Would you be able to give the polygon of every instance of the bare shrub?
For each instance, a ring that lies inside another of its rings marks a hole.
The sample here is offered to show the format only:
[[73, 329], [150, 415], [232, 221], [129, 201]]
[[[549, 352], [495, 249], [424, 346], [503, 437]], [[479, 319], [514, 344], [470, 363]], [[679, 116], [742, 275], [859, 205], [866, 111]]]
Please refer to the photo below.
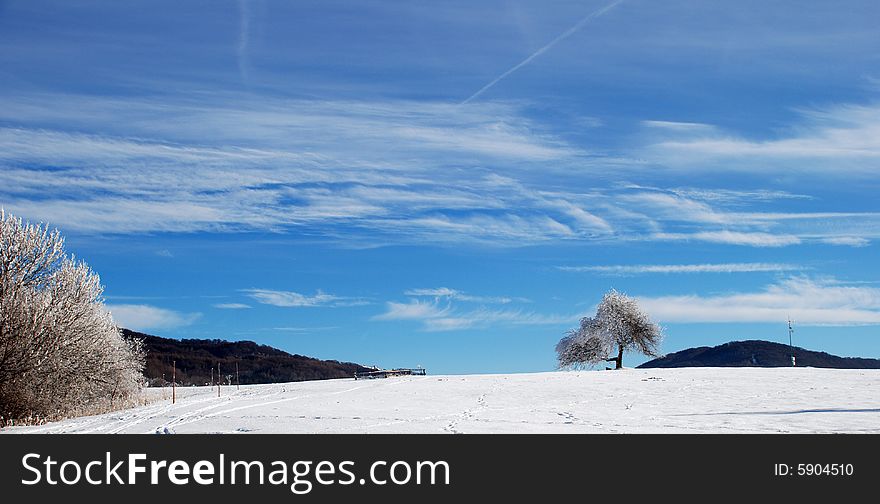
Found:
[[11, 420], [26, 418], [32, 422], [103, 411], [132, 404], [137, 401], [143, 382], [144, 353], [139, 340], [125, 340], [103, 304], [103, 289], [98, 276], [85, 263], [65, 254], [61, 233], [46, 226], [33, 225], [0, 210], [0, 425]]

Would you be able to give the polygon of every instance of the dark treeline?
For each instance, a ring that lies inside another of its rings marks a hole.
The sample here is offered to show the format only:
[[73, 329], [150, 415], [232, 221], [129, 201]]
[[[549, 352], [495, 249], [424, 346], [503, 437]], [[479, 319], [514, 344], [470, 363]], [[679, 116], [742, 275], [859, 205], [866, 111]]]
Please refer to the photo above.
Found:
[[355, 373], [367, 371], [365, 367], [352, 363], [329, 360], [321, 360], [300, 355], [293, 355], [269, 346], [248, 341], [232, 342], [221, 340], [209, 340], [191, 339], [177, 340], [154, 336], [123, 329], [124, 337], [141, 339], [147, 356], [144, 372], [150, 384], [156, 386], [170, 383], [172, 374], [172, 362], [176, 361], [176, 380], [179, 385], [203, 385], [211, 383], [213, 367], [215, 382], [218, 362], [224, 383], [234, 384], [236, 379], [235, 372], [237, 363], [241, 384], [257, 384], [353, 377]]

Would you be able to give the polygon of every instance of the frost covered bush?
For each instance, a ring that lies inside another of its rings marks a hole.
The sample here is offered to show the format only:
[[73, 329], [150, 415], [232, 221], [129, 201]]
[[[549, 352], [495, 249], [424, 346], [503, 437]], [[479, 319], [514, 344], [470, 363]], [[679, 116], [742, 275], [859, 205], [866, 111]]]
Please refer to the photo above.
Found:
[[0, 210], [0, 425], [16, 419], [35, 421], [96, 412], [133, 404], [142, 386], [144, 353], [139, 340], [125, 340], [103, 304], [101, 280], [85, 263], [65, 254], [62, 237], [57, 230], [49, 231], [48, 226], [34, 226]]
[[[596, 316], [583, 318], [578, 329], [572, 330], [556, 345], [559, 367], [574, 367], [586, 365], [594, 365], [604, 361], [616, 363], [616, 369], [621, 369], [624, 350], [635, 350], [649, 356], [657, 356], [662, 336], [661, 327], [653, 322], [639, 307], [636, 300], [613, 289], [604, 296], [598, 307]], [[616, 357], [611, 357], [616, 352]]]

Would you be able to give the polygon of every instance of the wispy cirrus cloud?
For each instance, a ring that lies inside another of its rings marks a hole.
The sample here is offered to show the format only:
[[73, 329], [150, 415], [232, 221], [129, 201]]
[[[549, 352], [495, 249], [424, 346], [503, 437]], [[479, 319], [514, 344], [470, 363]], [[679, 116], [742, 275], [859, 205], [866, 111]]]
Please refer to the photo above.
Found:
[[[698, 188], [692, 187], [674, 187], [666, 189], [672, 194], [699, 201], [720, 204], [738, 204], [758, 202], [770, 202], [782, 200], [813, 200], [815, 197], [805, 194], [793, 193], [789, 191], [761, 189], [747, 190], [741, 189]], [[662, 190], [661, 188], [644, 188], [654, 190]]]
[[168, 103], [78, 96], [42, 95], [12, 99], [0, 113], [0, 119], [20, 126], [0, 128], [0, 164], [9, 183], [0, 188], [2, 203], [17, 214], [61, 226], [65, 230], [100, 233], [288, 231], [295, 228], [311, 228], [311, 233], [333, 238], [337, 222], [344, 222], [365, 237], [381, 230], [383, 242], [430, 238], [436, 224], [444, 225], [444, 240], [519, 243], [586, 235], [590, 227], [609, 228], [608, 224], [578, 204], [558, 198], [550, 205], [531, 190], [515, 192], [498, 188], [492, 170], [479, 168], [461, 179], [461, 166], [504, 164], [507, 170], [542, 162], [568, 163], [581, 155], [580, 150], [551, 135], [521, 113], [516, 105], [478, 104], [465, 110], [439, 102], [357, 102], [266, 100], [251, 109], [236, 108], [223, 99], [206, 104], [179, 103], [174, 106], [176, 121], [167, 121]]
[[[217, 160], [230, 157], [243, 161], [256, 159], [270, 161], [279, 157], [290, 160], [336, 161], [348, 167], [415, 170], [438, 163], [432, 157], [442, 153], [449, 159], [464, 161], [482, 157], [511, 161], [558, 161], [584, 152], [555, 136], [524, 114], [520, 105], [500, 103], [484, 103], [465, 108], [439, 101], [411, 101], [291, 100], [264, 98], [244, 108], [233, 105], [242, 96], [222, 95], [205, 97], [203, 102], [175, 101], [173, 105], [176, 121], [167, 121], [169, 103], [139, 99], [126, 100], [88, 96], [40, 94], [11, 97], [0, 116], [8, 124], [19, 124], [4, 133], [3, 143], [11, 155], [43, 156], [44, 160], [58, 159], [68, 151], [67, 159], [101, 156], [110, 161], [115, 156], [169, 157], [182, 162], [205, 158]], [[41, 149], [29, 147], [25, 139], [42, 140]]]
[[865, 247], [870, 244], [870, 240], [864, 237], [854, 236], [832, 236], [830, 237], [825, 237], [821, 238], [822, 242], [833, 245], [856, 247]]
[[715, 127], [711, 125], [703, 123], [657, 120], [643, 120], [640, 125], [651, 128], [679, 133], [703, 133], [716, 131]]
[[661, 241], [694, 241], [754, 247], [781, 247], [807, 243], [821, 243], [851, 246], [863, 246], [880, 236], [880, 212], [803, 211], [787, 212], [758, 210], [754, 211], [742, 211], [743, 206], [764, 205], [775, 200], [811, 200], [809, 196], [779, 191], [741, 191], [682, 188], [662, 189], [636, 186], [634, 190], [619, 197], [619, 201], [628, 203], [653, 223], [649, 239]]
[[661, 241], [698, 241], [722, 244], [758, 247], [781, 247], [799, 244], [803, 241], [797, 235], [783, 234], [776, 234], [761, 232], [745, 232], [723, 230], [719, 231], [705, 231], [690, 233], [654, 233], [650, 239]]
[[334, 330], [340, 328], [337, 326], [323, 326], [305, 327], [285, 326], [280, 327], [274, 327], [265, 329], [268, 331], [278, 331], [294, 333], [299, 333], [306, 334], [318, 332], [322, 332]]
[[[578, 315], [542, 314], [517, 308], [491, 309], [484, 306], [463, 309], [455, 304], [459, 302], [485, 304], [507, 304], [515, 302], [530, 302], [523, 298], [468, 295], [456, 290], [445, 288], [412, 289], [405, 292], [406, 295], [415, 297], [407, 302], [387, 302], [385, 312], [373, 316], [371, 320], [384, 321], [416, 321], [421, 323], [423, 330], [433, 332], [461, 330], [477, 327], [487, 327], [494, 324], [519, 325], [555, 325], [566, 324], [578, 320]], [[425, 297], [434, 298], [430, 300], [420, 299]]]
[[558, 325], [569, 324], [579, 319], [579, 315], [561, 315], [553, 314], [549, 315], [516, 309], [494, 310], [483, 308], [468, 310], [455, 309], [450, 305], [443, 306], [436, 303], [431, 303], [415, 300], [408, 303], [387, 302], [385, 313], [374, 316], [372, 320], [385, 321], [394, 321], [398, 320], [417, 321], [421, 323], [423, 330], [431, 332], [462, 330], [477, 327], [487, 327], [494, 324], [517, 325]]
[[184, 313], [173, 310], [142, 304], [107, 304], [106, 308], [111, 314], [114, 320], [119, 326], [134, 330], [151, 330], [172, 329], [187, 326], [192, 324], [202, 317], [202, 313]]
[[595, 273], [613, 276], [620, 276], [650, 274], [675, 274], [682, 273], [686, 274], [701, 273], [743, 273], [766, 272], [785, 272], [796, 271], [806, 269], [802, 266], [780, 263], [711, 263], [707, 264], [662, 264], [620, 265], [568, 266], [557, 266], [558, 270], [581, 273]]
[[212, 305], [214, 308], [221, 309], [231, 310], [250, 309], [252, 306], [242, 303], [220, 303]]
[[428, 302], [417, 300], [411, 300], [407, 303], [393, 302], [386, 302], [386, 312], [375, 316], [374, 315], [373, 320], [425, 320], [443, 318], [451, 311], [450, 305], [441, 306], [438, 301]]
[[880, 289], [872, 287], [842, 283], [829, 279], [816, 279], [805, 277], [794, 277], [769, 285], [757, 292], [734, 293], [705, 296], [695, 295], [679, 296], [639, 297], [639, 303], [647, 312], [661, 322], [698, 323], [774, 323], [783, 324], [790, 317], [802, 325], [828, 325], [837, 326], [860, 325], [880, 325]]
[[489, 327], [497, 324], [510, 325], [562, 325], [571, 324], [579, 320], [580, 316], [575, 314], [569, 315], [563, 315], [553, 314], [549, 315], [520, 310], [500, 310], [478, 309], [469, 311], [464, 311], [443, 317], [429, 318], [423, 321], [424, 331], [435, 332], [461, 330], [479, 327]]
[[322, 306], [327, 307], [358, 306], [369, 304], [370, 301], [360, 298], [343, 297], [325, 293], [319, 290], [313, 295], [307, 295], [292, 291], [288, 291], [265, 289], [245, 289], [241, 291], [256, 301], [262, 304], [270, 305], [280, 307], [315, 307]]
[[508, 304], [515, 301], [524, 302], [528, 302], [528, 299], [520, 297], [496, 296], [479, 296], [468, 294], [459, 290], [453, 289], [446, 287], [438, 288], [426, 288], [412, 289], [405, 291], [404, 295], [415, 297], [433, 297], [468, 302], [494, 304]]
[[[204, 102], [174, 102], [175, 121], [166, 120], [170, 104], [140, 99], [126, 100], [64, 95], [13, 96], [0, 113], [0, 118], [13, 126], [0, 128], [0, 161], [7, 184], [0, 186], [0, 203], [18, 215], [61, 227], [66, 232], [134, 234], [138, 233], [243, 232], [299, 233], [356, 247], [414, 243], [468, 243], [509, 247], [568, 241], [613, 240], [699, 241], [724, 245], [776, 247], [815, 243], [859, 247], [880, 238], [880, 212], [845, 211], [846, 202], [827, 203], [777, 189], [740, 189], [673, 186], [669, 188], [590, 182], [592, 174], [609, 172], [610, 158], [597, 159], [548, 131], [526, 113], [522, 104], [474, 103], [464, 108], [442, 102], [265, 100], [251, 108], [236, 107], [230, 96], [218, 96]], [[674, 135], [706, 135], [708, 125], [651, 121], [645, 127]], [[775, 202], [794, 199], [810, 202], [814, 210], [780, 212]]]
[[[818, 108], [800, 110], [800, 122], [788, 132], [771, 139], [753, 140], [706, 125], [699, 128], [665, 128], [665, 135], [645, 149], [646, 154], [668, 166], [699, 170], [703, 166], [712, 166], [716, 170], [719, 163], [729, 170], [766, 172], [771, 165], [774, 171], [806, 171], [831, 173], [843, 171], [853, 174], [870, 174], [875, 172], [880, 161], [880, 104], [841, 104]], [[679, 137], [669, 136], [670, 131], [681, 133]], [[646, 124], [656, 130], [657, 124]]]

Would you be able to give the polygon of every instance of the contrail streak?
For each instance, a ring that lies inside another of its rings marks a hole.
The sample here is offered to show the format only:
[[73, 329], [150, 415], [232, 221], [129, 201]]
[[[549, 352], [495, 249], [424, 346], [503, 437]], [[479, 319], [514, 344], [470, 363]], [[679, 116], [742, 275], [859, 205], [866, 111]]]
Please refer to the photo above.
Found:
[[615, 0], [609, 4], [587, 15], [570, 28], [558, 36], [550, 42], [533, 53], [522, 61], [499, 76], [484, 86], [461, 103], [466, 104], [479, 96], [505, 78], [530, 62], [550, 49], [558, 43], [572, 35], [578, 31], [585, 25], [592, 20], [603, 15], [625, 0]]
[[237, 50], [237, 62], [241, 79], [246, 83], [248, 80], [248, 53], [250, 22], [250, 12], [247, 4], [247, 0], [239, 0], [238, 4], [239, 8], [239, 38]]

